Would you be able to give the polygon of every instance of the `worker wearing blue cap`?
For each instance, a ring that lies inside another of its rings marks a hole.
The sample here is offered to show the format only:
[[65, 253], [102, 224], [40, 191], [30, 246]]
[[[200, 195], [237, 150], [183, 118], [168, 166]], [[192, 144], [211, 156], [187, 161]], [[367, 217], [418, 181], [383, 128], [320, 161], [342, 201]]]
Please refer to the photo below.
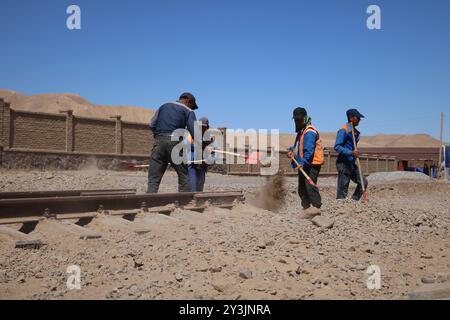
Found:
[[[360, 137], [360, 132], [355, 128], [359, 125], [360, 121], [364, 116], [356, 109], [349, 109], [346, 114], [348, 122], [338, 131], [334, 149], [339, 154], [336, 163], [338, 173], [337, 192], [337, 199], [344, 199], [347, 197], [350, 180], [357, 184], [355, 191], [352, 197], [352, 200], [359, 201], [363, 194], [363, 190], [361, 182], [361, 179], [358, 168], [356, 164], [356, 158], [360, 156], [360, 154], [353, 142], [352, 130], [354, 130], [356, 144], [358, 144]], [[367, 189], [367, 185], [368, 183], [366, 178], [362, 177], [362, 180], [365, 186], [364, 190]]]

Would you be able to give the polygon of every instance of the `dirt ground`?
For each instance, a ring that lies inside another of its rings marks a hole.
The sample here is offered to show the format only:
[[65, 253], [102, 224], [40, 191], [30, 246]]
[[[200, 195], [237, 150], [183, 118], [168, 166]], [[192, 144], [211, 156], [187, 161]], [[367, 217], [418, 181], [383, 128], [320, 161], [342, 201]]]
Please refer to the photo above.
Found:
[[[210, 174], [207, 178], [206, 191], [231, 190], [244, 190], [247, 201], [231, 210], [212, 208], [200, 213], [177, 209], [171, 216], [152, 214], [133, 223], [142, 226], [148, 233], [138, 233], [108, 224], [107, 218], [97, 218], [87, 228], [101, 234], [102, 238], [84, 240], [54, 229], [49, 221], [40, 223], [32, 235], [42, 239], [45, 245], [39, 249], [15, 249], [13, 240], [0, 232], [0, 299], [407, 299], [410, 293], [427, 286], [444, 285], [450, 283], [450, 183], [425, 180], [391, 181], [372, 181], [369, 190], [369, 204], [335, 200], [336, 178], [319, 178], [319, 184], [323, 199], [322, 215], [333, 225], [329, 228], [320, 227], [308, 220], [299, 220], [300, 205], [295, 177], [286, 178], [282, 187], [278, 180], [275, 185], [286, 190], [279, 207], [273, 206], [272, 211], [266, 210], [271, 185], [265, 177], [241, 177]], [[0, 171], [0, 192], [11, 191], [115, 188], [136, 188], [140, 194], [146, 190], [146, 172], [117, 172], [92, 170], [79, 172]], [[79, 266], [81, 273], [81, 290], [69, 290], [67, 284], [70, 274], [66, 272], [71, 265]], [[369, 266], [379, 266], [380, 272], [381, 288], [370, 290], [367, 285]], [[163, 180], [161, 192], [176, 191], [176, 177], [170, 171]], [[281, 195], [274, 189], [277, 199]]]

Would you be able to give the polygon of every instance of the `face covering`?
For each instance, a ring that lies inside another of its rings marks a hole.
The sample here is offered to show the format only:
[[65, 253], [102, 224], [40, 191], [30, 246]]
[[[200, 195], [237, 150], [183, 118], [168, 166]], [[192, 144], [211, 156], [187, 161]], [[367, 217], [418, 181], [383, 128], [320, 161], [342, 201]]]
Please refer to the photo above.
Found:
[[305, 116], [305, 117], [299, 119], [295, 119], [296, 132], [298, 133], [299, 132], [307, 126], [311, 124], [311, 118], [309, 116]]
[[298, 119], [295, 119], [295, 130], [297, 133], [301, 131], [303, 129], [304, 125], [304, 119], [302, 118]]

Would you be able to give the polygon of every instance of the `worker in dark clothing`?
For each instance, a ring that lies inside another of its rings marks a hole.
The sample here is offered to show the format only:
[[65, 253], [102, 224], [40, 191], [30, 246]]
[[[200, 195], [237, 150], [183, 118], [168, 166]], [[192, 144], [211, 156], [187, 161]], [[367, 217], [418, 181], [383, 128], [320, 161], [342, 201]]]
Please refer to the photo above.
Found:
[[[206, 176], [207, 171], [209, 166], [215, 163], [217, 159], [216, 154], [212, 151], [217, 147], [213, 137], [207, 141], [205, 141], [205, 133], [210, 129], [208, 117], [203, 117], [198, 120], [201, 125], [203, 141], [201, 143], [201, 148], [197, 149], [192, 136], [189, 135], [185, 142], [190, 145], [189, 146], [190, 151], [188, 157], [190, 160], [188, 166], [189, 183], [191, 192], [203, 192]], [[210, 148], [211, 152], [207, 152], [208, 156], [204, 158], [206, 148]]]
[[[348, 122], [338, 131], [334, 149], [339, 154], [336, 163], [338, 173], [337, 192], [337, 199], [344, 199], [347, 197], [350, 180], [357, 184], [355, 191], [352, 197], [352, 200], [359, 201], [363, 194], [361, 179], [358, 168], [356, 164], [356, 158], [360, 156], [360, 152], [356, 148], [353, 142], [352, 131], [354, 129], [356, 145], [358, 144], [360, 137], [360, 132], [355, 128], [359, 125], [360, 121], [364, 116], [355, 109], [351, 109], [347, 111], [347, 118]], [[366, 177], [361, 177], [365, 186], [366, 191], [368, 183]]]
[[319, 189], [314, 185], [309, 184], [304, 175], [300, 171], [300, 166], [316, 184], [322, 166], [324, 162], [324, 153], [319, 133], [315, 127], [311, 124], [311, 118], [307, 115], [307, 111], [303, 108], [296, 108], [293, 113], [293, 118], [295, 122], [297, 136], [293, 147], [288, 148], [288, 158], [294, 158], [297, 162], [292, 161], [292, 167], [298, 169], [298, 192], [301, 199], [303, 210], [300, 214], [300, 218], [305, 219], [309, 219], [321, 213], [320, 209], [322, 204]]
[[194, 110], [198, 109], [195, 97], [190, 93], [182, 93], [178, 101], [166, 103], [159, 108], [150, 123], [150, 128], [154, 135], [154, 143], [150, 159], [148, 177], [148, 186], [147, 193], [158, 193], [160, 183], [169, 163], [170, 163], [177, 173], [178, 177], [178, 188], [179, 192], [189, 192], [189, 184], [187, 167], [187, 163], [175, 164], [172, 160], [171, 155], [174, 148], [181, 141], [172, 141], [173, 132], [178, 129], [187, 129], [194, 138], [194, 129], [196, 118]]

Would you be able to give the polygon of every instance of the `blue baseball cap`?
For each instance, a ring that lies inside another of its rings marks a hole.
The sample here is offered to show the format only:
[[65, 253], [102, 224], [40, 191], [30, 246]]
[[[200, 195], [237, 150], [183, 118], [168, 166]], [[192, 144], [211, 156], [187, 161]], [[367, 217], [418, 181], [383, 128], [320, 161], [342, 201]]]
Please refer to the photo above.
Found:
[[365, 118], [364, 115], [363, 115], [356, 109], [349, 109], [346, 113], [349, 118], [355, 116], [356, 116], [360, 118]]

